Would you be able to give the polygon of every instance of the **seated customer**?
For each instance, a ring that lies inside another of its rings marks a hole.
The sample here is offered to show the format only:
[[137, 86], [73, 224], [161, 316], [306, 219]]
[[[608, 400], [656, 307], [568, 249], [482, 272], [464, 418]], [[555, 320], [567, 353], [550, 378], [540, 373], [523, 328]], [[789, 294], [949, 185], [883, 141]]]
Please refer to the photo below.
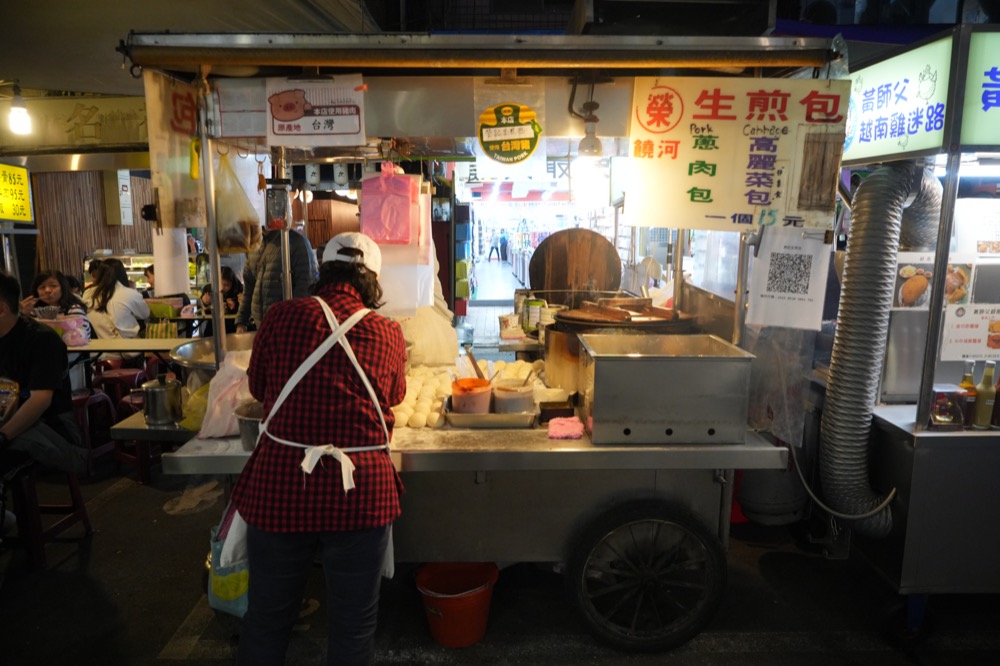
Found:
[[[150, 315], [149, 308], [138, 291], [130, 287], [126, 270], [121, 261], [112, 258], [105, 261], [97, 270], [95, 283], [84, 292], [84, 301], [88, 308], [88, 313], [93, 330], [99, 338], [107, 339], [118, 338], [134, 338], [139, 337], [145, 321]], [[131, 359], [138, 358], [141, 364], [142, 354], [121, 355]], [[120, 355], [105, 355], [101, 357], [117, 357]]]
[[20, 289], [17, 279], [0, 270], [0, 376], [14, 380], [19, 386], [19, 405], [0, 427], [0, 475], [31, 459], [58, 470], [80, 473], [85, 470], [87, 455], [72, 410], [69, 381], [67, 373], [67, 350], [59, 335], [52, 329], [19, 314]]
[[[243, 286], [236, 278], [234, 271], [229, 266], [221, 266], [221, 279], [224, 307], [223, 315], [236, 315], [242, 298]], [[212, 313], [213, 301], [211, 284], [207, 284], [203, 288], [199, 302], [206, 314]], [[233, 333], [237, 330], [235, 320], [230, 319], [224, 321], [226, 334]], [[201, 335], [207, 337], [212, 335], [212, 320], [207, 320], [204, 324], [204, 328]]]
[[149, 286], [147, 288], [140, 291], [143, 298], [150, 298], [154, 297], [155, 289], [155, 276], [154, 265], [150, 264], [144, 268], [143, 274]]
[[[22, 315], [39, 319], [55, 319], [59, 316], [78, 317], [80, 321], [65, 322], [65, 324], [81, 324], [75, 329], [66, 329], [62, 339], [69, 345], [78, 345], [86, 343], [91, 337], [91, 326], [87, 317], [86, 308], [81, 298], [72, 293], [67, 277], [59, 271], [43, 271], [35, 277], [32, 287], [32, 294], [20, 302], [20, 311]], [[73, 390], [86, 388], [86, 371], [79, 354], [74, 354], [69, 358], [71, 383]]]

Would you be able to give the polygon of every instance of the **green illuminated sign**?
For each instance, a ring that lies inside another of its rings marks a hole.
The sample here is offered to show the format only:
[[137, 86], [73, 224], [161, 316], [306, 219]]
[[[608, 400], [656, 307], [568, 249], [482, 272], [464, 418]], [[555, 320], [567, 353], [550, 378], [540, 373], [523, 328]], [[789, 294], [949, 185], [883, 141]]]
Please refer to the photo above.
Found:
[[873, 161], [881, 157], [939, 149], [943, 144], [952, 47], [952, 40], [950, 36], [852, 73], [852, 83], [843, 160], [848, 161]]
[[962, 145], [1000, 145], [1000, 33], [977, 32], [971, 34], [960, 141]]

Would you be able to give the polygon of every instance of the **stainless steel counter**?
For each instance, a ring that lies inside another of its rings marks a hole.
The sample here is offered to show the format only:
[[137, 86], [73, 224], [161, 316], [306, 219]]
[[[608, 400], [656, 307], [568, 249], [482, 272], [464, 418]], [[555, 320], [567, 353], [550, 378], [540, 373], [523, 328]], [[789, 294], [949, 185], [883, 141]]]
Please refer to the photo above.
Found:
[[872, 484], [883, 492], [895, 487], [899, 493], [892, 504], [893, 529], [885, 539], [869, 539], [859, 536], [853, 542], [902, 594], [927, 593], [1000, 593], [1000, 568], [996, 567], [995, 554], [1000, 548], [1000, 532], [990, 528], [1000, 510], [1000, 497], [995, 490], [997, 472], [1000, 468], [1000, 431], [967, 431], [915, 430], [916, 405], [891, 405], [876, 407], [872, 439]]
[[[401, 428], [394, 431], [393, 459], [400, 472], [443, 471], [506, 471], [662, 469], [743, 469], [784, 468], [787, 463], [787, 450], [771, 444], [755, 433], [749, 431], [746, 444], [723, 445], [623, 446], [613, 445], [595, 446], [586, 438], [578, 440], [549, 440], [546, 428], [503, 430], [440, 428]], [[243, 450], [239, 437], [220, 439], [192, 439], [175, 451], [163, 454], [163, 471], [170, 474], [239, 474], [250, 454]]]

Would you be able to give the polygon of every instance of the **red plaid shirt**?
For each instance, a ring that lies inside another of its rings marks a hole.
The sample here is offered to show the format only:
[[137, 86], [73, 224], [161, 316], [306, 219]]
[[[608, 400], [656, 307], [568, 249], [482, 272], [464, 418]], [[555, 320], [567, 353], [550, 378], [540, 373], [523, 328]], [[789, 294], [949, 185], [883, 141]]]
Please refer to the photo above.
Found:
[[[386, 450], [347, 453], [355, 465], [355, 488], [345, 493], [342, 485], [340, 465], [334, 458], [325, 455], [310, 475], [299, 467], [306, 450], [275, 442], [264, 435], [256, 447], [234, 489], [232, 500], [247, 522], [262, 530], [277, 532], [308, 532], [361, 530], [388, 524], [399, 515], [402, 484]], [[268, 425], [268, 431], [280, 438], [308, 445], [332, 444], [344, 448], [385, 444], [385, 435], [371, 399], [352, 363], [338, 343], [303, 377]], [[332, 333], [319, 303], [310, 297], [279, 302], [271, 307], [255, 337], [248, 374], [251, 394], [262, 402], [267, 415], [286, 382], [306, 357]], [[346, 335], [377, 396], [391, 434], [394, 422], [390, 406], [402, 402], [405, 391], [405, 343], [399, 324], [372, 312], [361, 319]], [[326, 285], [319, 294], [330, 306], [339, 323], [364, 306], [356, 290], [347, 284]]]

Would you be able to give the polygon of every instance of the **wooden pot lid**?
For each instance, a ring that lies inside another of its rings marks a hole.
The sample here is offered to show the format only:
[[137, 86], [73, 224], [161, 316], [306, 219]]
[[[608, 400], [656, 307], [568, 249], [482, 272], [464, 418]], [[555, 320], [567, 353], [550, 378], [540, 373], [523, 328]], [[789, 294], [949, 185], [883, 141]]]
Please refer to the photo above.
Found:
[[566, 229], [557, 232], [544, 239], [534, 251], [528, 267], [529, 281], [531, 290], [550, 291], [580, 291], [590, 288], [597, 291], [616, 291], [620, 288], [622, 268], [620, 257], [612, 243], [603, 236], [589, 229]]

